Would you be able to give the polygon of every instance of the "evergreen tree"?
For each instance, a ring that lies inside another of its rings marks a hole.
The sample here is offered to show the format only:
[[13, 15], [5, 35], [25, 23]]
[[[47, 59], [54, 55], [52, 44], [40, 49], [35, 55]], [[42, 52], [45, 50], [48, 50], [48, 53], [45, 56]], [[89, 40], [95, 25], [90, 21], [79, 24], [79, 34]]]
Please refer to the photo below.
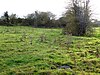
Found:
[[6, 11], [5, 13], [4, 11], [4, 16], [7, 23], [9, 23], [9, 18], [8, 11]]

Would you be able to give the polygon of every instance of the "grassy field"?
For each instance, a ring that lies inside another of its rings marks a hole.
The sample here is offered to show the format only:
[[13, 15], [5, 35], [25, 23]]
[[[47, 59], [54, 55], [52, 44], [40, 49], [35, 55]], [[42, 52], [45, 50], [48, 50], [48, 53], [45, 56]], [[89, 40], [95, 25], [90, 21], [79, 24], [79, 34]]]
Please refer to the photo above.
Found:
[[49, 29], [37, 28], [18, 26], [12, 27], [0, 26], [0, 75], [100, 75], [100, 28], [95, 28], [94, 36], [90, 37], [82, 37], [70, 36], [63, 35], [61, 34], [62, 30], [60, 29]]

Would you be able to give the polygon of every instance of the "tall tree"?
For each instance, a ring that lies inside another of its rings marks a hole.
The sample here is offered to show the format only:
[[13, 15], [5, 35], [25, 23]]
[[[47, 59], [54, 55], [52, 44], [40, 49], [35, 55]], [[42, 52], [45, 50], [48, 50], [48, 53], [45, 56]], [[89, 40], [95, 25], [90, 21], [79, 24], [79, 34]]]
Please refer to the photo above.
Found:
[[5, 13], [4, 11], [4, 16], [7, 23], [9, 23], [9, 18], [8, 11], [6, 11]]
[[[53, 18], [54, 19], [55, 18], [55, 15], [52, 13], [51, 12], [40, 12], [40, 11], [36, 11], [33, 13], [32, 14], [29, 14], [26, 16], [26, 19], [29, 25], [31, 24], [32, 25], [33, 23], [34, 27], [50, 27], [50, 24]], [[32, 24], [31, 23], [32, 23]]]
[[11, 24], [16, 24], [17, 22], [17, 18], [16, 14], [11, 14], [9, 17]]
[[71, 4], [69, 9], [67, 11], [65, 15], [66, 15], [67, 19], [67, 24], [65, 28], [64, 29], [64, 33], [71, 33], [73, 35], [82, 36], [86, 34], [86, 31], [90, 29], [90, 15], [89, 2], [91, 1], [87, 0], [71, 0]]

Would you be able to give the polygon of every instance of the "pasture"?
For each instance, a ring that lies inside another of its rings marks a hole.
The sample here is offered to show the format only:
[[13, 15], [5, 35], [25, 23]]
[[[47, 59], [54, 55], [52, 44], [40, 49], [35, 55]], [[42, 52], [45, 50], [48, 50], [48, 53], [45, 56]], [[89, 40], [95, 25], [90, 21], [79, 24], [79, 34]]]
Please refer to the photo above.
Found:
[[99, 75], [100, 73], [100, 28], [94, 28], [94, 35], [90, 37], [84, 37], [62, 35], [62, 29], [52, 29], [36, 28], [20, 26], [0, 26], [0, 75]]

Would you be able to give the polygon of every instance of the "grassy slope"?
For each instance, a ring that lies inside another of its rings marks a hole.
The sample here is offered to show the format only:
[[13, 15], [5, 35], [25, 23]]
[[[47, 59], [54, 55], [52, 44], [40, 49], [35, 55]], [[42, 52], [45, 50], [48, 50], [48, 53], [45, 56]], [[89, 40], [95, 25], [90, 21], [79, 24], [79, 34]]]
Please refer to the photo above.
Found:
[[[61, 35], [61, 29], [45, 29], [26, 27], [9, 27], [1, 26], [0, 29], [0, 75], [8, 75], [21, 74], [29, 75], [34, 74], [45, 75], [63, 75], [67, 74], [71, 75], [73, 74], [78, 75], [76, 74], [83, 75], [81, 74], [90, 75], [99, 75], [100, 71], [100, 28], [96, 28], [95, 35], [94, 37], [81, 37], [69, 36]], [[70, 68], [62, 69], [60, 68], [63, 66], [67, 66]]]

